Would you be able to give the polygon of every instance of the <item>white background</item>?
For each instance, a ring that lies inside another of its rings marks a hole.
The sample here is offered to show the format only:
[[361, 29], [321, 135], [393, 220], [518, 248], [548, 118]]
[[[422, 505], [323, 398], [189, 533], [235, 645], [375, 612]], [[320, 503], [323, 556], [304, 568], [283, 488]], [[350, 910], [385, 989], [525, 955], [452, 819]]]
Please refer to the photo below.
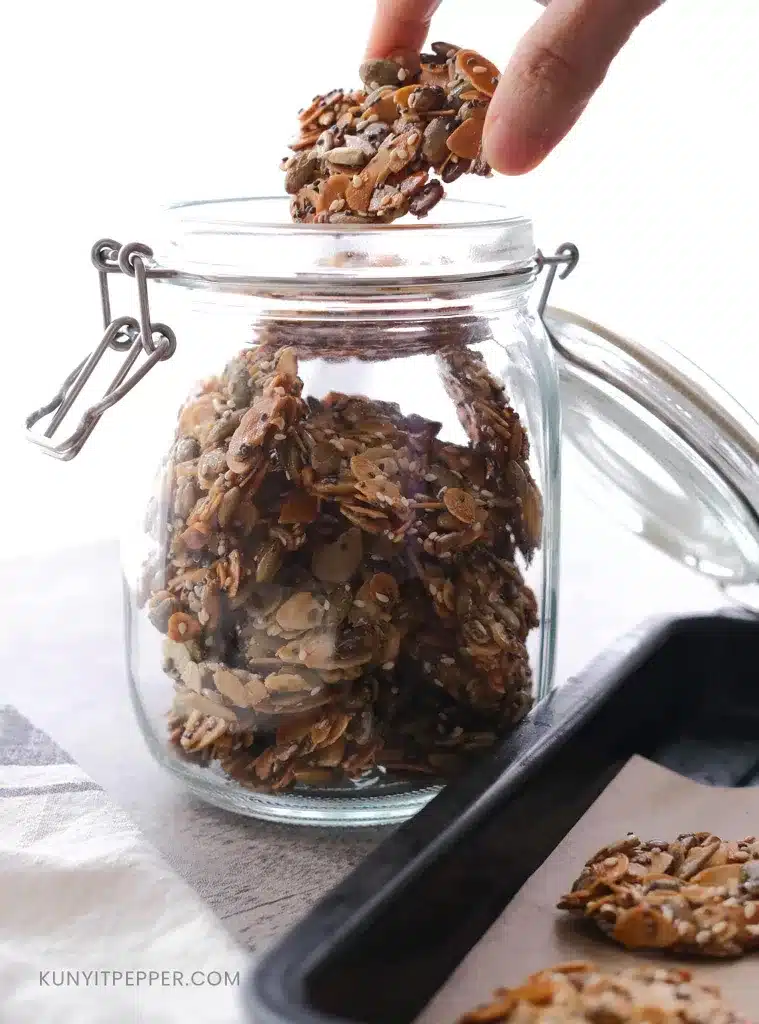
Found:
[[[130, 427], [112, 431], [106, 416], [89, 448], [72, 464], [58, 465], [23, 442], [22, 417], [55, 390], [64, 373], [92, 347], [100, 329], [95, 275], [89, 264], [89, 246], [100, 235], [144, 239], [144, 225], [159, 204], [190, 198], [280, 191], [278, 164], [296, 112], [315, 92], [353, 83], [372, 11], [370, 0], [336, 4], [290, 0], [286, 3], [173, 0], [54, 3], [13, 3], [3, 18], [2, 90], [5, 149], [1, 265], [3, 343], [3, 450], [2, 555], [22, 555], [114, 534], [119, 497], [129, 486], [129, 466], [149, 442], [137, 392], [131, 398]], [[670, 0], [634, 37], [575, 132], [539, 170], [526, 178], [458, 182], [459, 194], [481, 192], [535, 218], [537, 242], [546, 250], [569, 238], [581, 246], [583, 264], [561, 295], [561, 303], [625, 329], [634, 324], [666, 339], [704, 366], [759, 417], [753, 255], [759, 236], [756, 183], [759, 11], [753, 0]], [[530, 0], [444, 0], [432, 36], [476, 48], [502, 65], [522, 31], [541, 11]]]

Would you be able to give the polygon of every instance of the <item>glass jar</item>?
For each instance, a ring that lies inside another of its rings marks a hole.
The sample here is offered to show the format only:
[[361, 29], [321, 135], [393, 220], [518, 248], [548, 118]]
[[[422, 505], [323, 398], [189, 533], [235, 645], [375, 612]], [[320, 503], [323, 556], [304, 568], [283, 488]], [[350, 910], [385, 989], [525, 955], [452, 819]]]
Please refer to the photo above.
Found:
[[[673, 475], [694, 482], [712, 534], [688, 518], [692, 538], [676, 520], [657, 540], [675, 554], [727, 533], [731, 580], [742, 584], [759, 578], [757, 495], [734, 494], [752, 456], [750, 426], [731, 436], [727, 469], [699, 438], [716, 407], [724, 438], [727, 400], [685, 409], [673, 365], [568, 314], [534, 305], [533, 284], [545, 265], [575, 267], [573, 246], [546, 261], [535, 248], [530, 221], [481, 204], [447, 202], [435, 223], [365, 228], [287, 225], [287, 200], [258, 199], [186, 204], [171, 209], [151, 240], [154, 250], [104, 240], [93, 252], [104, 296], [112, 272], [136, 277], [141, 315], [113, 320], [105, 302], [106, 335], [91, 359], [71, 376], [55, 401], [28, 421], [58, 409], [42, 444], [59, 458], [73, 458], [103, 413], [139, 382], [143, 449], [129, 490], [136, 522], [122, 545], [127, 597], [129, 679], [140, 724], [155, 757], [198, 795], [220, 806], [257, 817], [308, 823], [365, 824], [405, 819], [522, 720], [553, 686], [560, 523], [560, 395], [554, 348], [559, 352], [572, 439], [598, 470], [610, 426], [627, 431], [631, 419], [644, 431], [640, 447], [679, 458]], [[88, 373], [110, 347], [130, 351], [106, 395], [65, 443], [51, 440]], [[605, 456], [630, 506], [651, 500], [635, 490], [648, 469], [630, 470], [613, 444]], [[651, 378], [671, 389], [659, 402], [650, 396]]]

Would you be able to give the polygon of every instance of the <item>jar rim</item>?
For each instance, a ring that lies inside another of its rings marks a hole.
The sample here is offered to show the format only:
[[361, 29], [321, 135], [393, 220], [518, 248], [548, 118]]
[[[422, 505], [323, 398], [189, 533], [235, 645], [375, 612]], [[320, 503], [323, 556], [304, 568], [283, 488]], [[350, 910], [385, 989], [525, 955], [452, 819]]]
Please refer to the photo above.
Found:
[[377, 225], [299, 225], [289, 219], [289, 197], [262, 196], [188, 201], [167, 206], [155, 228], [155, 258], [159, 268], [186, 282], [280, 282], [304, 281], [409, 283], [473, 279], [524, 272], [534, 263], [536, 254], [531, 219], [510, 213], [502, 204], [449, 199], [440, 204], [435, 220]]

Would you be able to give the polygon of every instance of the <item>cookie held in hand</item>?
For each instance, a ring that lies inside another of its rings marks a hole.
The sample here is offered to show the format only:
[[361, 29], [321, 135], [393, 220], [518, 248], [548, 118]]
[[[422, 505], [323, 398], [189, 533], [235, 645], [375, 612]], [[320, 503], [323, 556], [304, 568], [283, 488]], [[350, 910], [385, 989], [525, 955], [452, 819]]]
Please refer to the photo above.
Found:
[[628, 949], [656, 949], [708, 957], [735, 957], [759, 948], [759, 839], [752, 837], [739, 841], [724, 841], [708, 832], [680, 835], [674, 842], [642, 841], [634, 834], [601, 850], [587, 864], [570, 892], [561, 899], [557, 907], [590, 917], [603, 931]]
[[359, 72], [364, 87], [353, 90], [336, 89], [316, 97], [299, 115], [300, 133], [289, 145], [295, 155], [283, 160], [286, 192], [292, 196], [291, 213], [294, 222], [365, 225], [389, 223], [407, 214], [421, 218], [427, 215], [444, 195], [444, 186], [467, 174], [490, 176], [491, 170], [482, 153], [483, 130], [489, 103], [501, 76], [496, 66], [474, 51], [443, 43], [433, 43], [430, 54], [408, 52], [363, 62]]
[[460, 1018], [458, 1024], [574, 1024], [606, 1022], [617, 1024], [638, 1024], [643, 1021], [697, 1022], [701, 1024], [749, 1024], [744, 1018], [729, 1009], [723, 1002], [718, 988], [693, 983], [690, 971], [645, 966], [605, 972], [586, 962], [574, 962], [558, 965], [530, 976], [524, 984], [516, 988], [496, 990], [492, 1003], [477, 1008]]

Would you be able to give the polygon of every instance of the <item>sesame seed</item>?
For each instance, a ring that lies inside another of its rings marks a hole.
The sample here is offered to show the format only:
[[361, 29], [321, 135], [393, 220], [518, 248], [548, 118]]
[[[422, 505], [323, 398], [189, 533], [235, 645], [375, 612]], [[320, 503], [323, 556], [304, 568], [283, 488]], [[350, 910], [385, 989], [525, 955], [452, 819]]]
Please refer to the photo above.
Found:
[[748, 920], [752, 919], [756, 915], [757, 911], [757, 905], [754, 901], [750, 901], [745, 904], [744, 909], [744, 917]]
[[683, 937], [691, 931], [691, 925], [686, 921], [679, 921], [676, 925], [676, 929], [679, 935]]
[[473, 73], [478, 74], [482, 74], [487, 72], [487, 68], [480, 65], [476, 65], [471, 69]]
[[665, 904], [662, 908], [662, 915], [667, 921], [672, 922], [674, 919], [674, 913], [673, 908]]
[[353, 176], [351, 184], [354, 188], [358, 188], [362, 185], [363, 181], [362, 177], [357, 174]]
[[726, 930], [728, 926], [725, 921], [720, 921], [713, 925], [711, 930], [714, 935], [718, 935], [722, 933]]
[[696, 943], [700, 945], [705, 945], [710, 941], [711, 937], [711, 933], [709, 929], [705, 929], [700, 931], [696, 933], [695, 939]]
[[402, 68], [397, 72], [397, 77], [400, 82], [404, 82], [407, 77], [407, 73], [406, 69]]

